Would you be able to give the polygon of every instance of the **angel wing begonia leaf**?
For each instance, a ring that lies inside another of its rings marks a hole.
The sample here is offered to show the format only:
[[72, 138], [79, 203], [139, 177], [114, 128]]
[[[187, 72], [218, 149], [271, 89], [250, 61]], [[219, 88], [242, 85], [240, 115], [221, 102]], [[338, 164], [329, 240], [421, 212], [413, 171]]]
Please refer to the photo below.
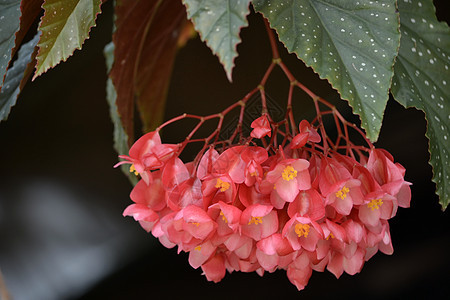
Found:
[[12, 50], [15, 46], [15, 33], [19, 30], [20, 26], [20, 18], [21, 14], [20, 7], [21, 0], [9, 0], [0, 2], [0, 70], [0, 87], [1, 87], [5, 78], [6, 72], [10, 61], [12, 56]]
[[393, 69], [394, 60], [397, 54], [400, 40], [398, 16], [396, 12], [396, 0], [388, 0], [372, 1], [368, 0], [254, 0], [254, 5], [256, 10], [261, 12], [269, 20], [270, 24], [277, 32], [280, 40], [285, 45], [289, 52], [294, 53], [323, 78], [328, 80], [333, 87], [338, 91], [343, 99], [348, 100], [354, 112], [360, 115], [362, 126], [371, 140], [376, 140], [380, 130], [384, 111], [388, 98]]
[[241, 41], [239, 35], [241, 28], [248, 25], [246, 17], [249, 13], [249, 6], [250, 0], [182, 0], [187, 8], [188, 18], [192, 20], [196, 29], [199, 33], [202, 40], [205, 41], [214, 54], [217, 55], [226, 72], [228, 78], [231, 82], [232, 76], [232, 70], [234, 66], [234, 60], [238, 55], [236, 47]]
[[[35, 58], [37, 53], [36, 45], [39, 39], [39, 33], [33, 39], [22, 45], [21, 44], [40, 11], [43, 0], [29, 0], [20, 2], [20, 8], [18, 9], [16, 1], [4, 1], [0, 2], [0, 75], [2, 80], [0, 82], [0, 121], [6, 120], [11, 110], [11, 107], [15, 105], [18, 96], [20, 92], [33, 72], [36, 62]], [[13, 65], [10, 60], [15, 56], [18, 49], [20, 49], [19, 54]], [[20, 23], [16, 28], [17, 22], [16, 17], [19, 17]], [[6, 37], [11, 34], [10, 38]]]
[[113, 36], [113, 41], [115, 45], [115, 62], [112, 68], [110, 75], [117, 92], [117, 107], [125, 131], [129, 138], [129, 145], [133, 142], [134, 130], [134, 109], [136, 101], [145, 132], [151, 131], [162, 122], [165, 104], [165, 100], [176, 52], [180, 39], [186, 40], [182, 30], [186, 25], [186, 12], [181, 2], [176, 0], [125, 0], [116, 3], [116, 30]]
[[16, 51], [18, 50], [23, 40], [36, 20], [39, 15], [42, 11], [41, 7], [44, 0], [29, 0], [25, 1], [21, 1], [20, 8], [21, 12], [20, 21], [20, 28], [16, 33], [15, 44], [15, 48], [13, 49], [12, 56], [14, 56]]
[[41, 39], [38, 44], [39, 50], [37, 57], [36, 73], [33, 78], [34, 79], [62, 61], [66, 61], [73, 53], [77, 49], [81, 49], [84, 42], [89, 36], [90, 29], [95, 25], [96, 18], [100, 11], [101, 0], [45, 0], [43, 6], [45, 12], [40, 22], [38, 30], [42, 31]]
[[400, 50], [394, 69], [395, 73], [391, 90], [395, 99], [406, 107], [415, 107], [424, 111], [428, 122], [426, 134], [430, 141], [429, 145], [431, 158], [430, 163], [433, 168], [433, 180], [437, 186], [436, 192], [439, 196], [441, 205], [444, 210], [450, 202], [450, 152], [450, 70], [450, 28], [445, 23], [437, 21], [433, 4], [431, 0], [415, 1], [402, 1], [398, 2], [401, 22], [400, 30], [402, 34]]
[[[129, 152], [128, 141], [128, 137], [122, 125], [120, 118], [118, 114], [118, 110], [116, 104], [117, 94], [111, 79], [108, 77], [106, 85], [106, 93], [107, 99], [109, 106], [110, 115], [114, 128], [113, 133], [114, 149], [120, 154]], [[104, 54], [106, 62], [107, 69], [109, 73], [111, 68], [114, 61], [114, 44], [111, 42], [105, 46], [104, 50]], [[129, 166], [124, 164], [120, 166], [124, 174], [128, 177], [130, 181], [133, 186], [137, 184], [137, 178], [134, 174], [129, 171]]]
[[35, 47], [39, 39], [39, 34], [36, 34], [34, 38], [28, 42], [22, 45], [18, 53], [17, 61], [15, 59], [13, 66], [9, 68], [6, 74], [4, 84], [0, 92], [0, 121], [3, 121], [7, 119], [11, 109], [11, 107], [15, 105], [18, 95], [31, 74], [34, 67]]

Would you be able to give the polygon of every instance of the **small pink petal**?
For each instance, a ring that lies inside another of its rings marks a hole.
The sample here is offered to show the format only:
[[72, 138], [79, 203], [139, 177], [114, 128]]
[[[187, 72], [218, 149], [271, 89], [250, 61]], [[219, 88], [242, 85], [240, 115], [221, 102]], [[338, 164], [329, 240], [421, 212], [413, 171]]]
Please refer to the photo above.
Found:
[[287, 202], [293, 202], [298, 194], [299, 193], [298, 184], [296, 180], [295, 179], [288, 181], [285, 180], [281, 178], [276, 182], [275, 186], [275, 190], [282, 199]]
[[368, 225], [371, 226], [375, 226], [379, 223], [380, 217], [380, 210], [378, 209], [373, 209], [369, 208], [367, 204], [366, 204], [359, 206], [359, 213], [358, 215], [360, 219], [363, 223]]
[[223, 256], [217, 254], [213, 257], [207, 262], [201, 266], [203, 273], [206, 277], [208, 281], [212, 281], [216, 283], [222, 280], [222, 279], [225, 275], [226, 271]]
[[211, 173], [213, 164], [217, 159], [219, 157], [219, 153], [213, 148], [208, 149], [205, 153], [204, 153], [201, 159], [197, 169], [197, 177], [201, 180], [205, 179], [205, 177]]
[[267, 271], [272, 271], [278, 264], [278, 255], [269, 255], [258, 249], [256, 249], [256, 256], [260, 265], [263, 268]]
[[304, 289], [308, 282], [312, 274], [312, 268], [308, 267], [302, 269], [298, 269], [293, 267], [289, 267], [287, 271], [287, 274], [288, 278], [292, 284], [294, 284], [299, 291]]
[[298, 149], [302, 147], [307, 143], [309, 135], [307, 132], [303, 132], [305, 133], [300, 133], [295, 136], [294, 137], [291, 142], [290, 147], [293, 149]]
[[153, 146], [161, 144], [161, 140], [158, 132], [157, 131], [153, 131], [144, 135], [136, 141], [130, 149], [129, 153], [131, 157], [136, 157], [134, 158], [140, 157], [146, 153], [148, 153]]
[[216, 250], [216, 247], [212, 245], [213, 244], [209, 240], [198, 247], [197, 247], [189, 252], [189, 262], [191, 266], [195, 269], [196, 269], [206, 262]]
[[174, 188], [175, 186], [180, 184], [186, 180], [189, 179], [190, 175], [187, 168], [181, 160], [177, 156], [167, 162], [163, 170], [162, 177], [162, 182], [164, 186], [168, 189]]
[[253, 128], [253, 130], [250, 135], [254, 138], [261, 138], [265, 136], [271, 137], [271, 129], [270, 124], [266, 116], [264, 115], [254, 120], [251, 124], [251, 128]]
[[396, 196], [398, 201], [398, 205], [401, 207], [406, 208], [410, 207], [411, 195], [410, 183], [405, 182], [400, 189], [397, 195]]
[[342, 274], [344, 270], [343, 265], [344, 261], [344, 257], [342, 254], [335, 252], [334, 252], [331, 257], [329, 262], [327, 266], [327, 270], [334, 274], [336, 278], [339, 278]]
[[346, 258], [344, 258], [343, 264], [343, 268], [347, 274], [351, 275], [355, 275], [355, 274], [360, 272], [362, 268], [364, 261], [364, 254], [363, 250], [358, 248], [358, 249], [355, 253], [350, 259]]

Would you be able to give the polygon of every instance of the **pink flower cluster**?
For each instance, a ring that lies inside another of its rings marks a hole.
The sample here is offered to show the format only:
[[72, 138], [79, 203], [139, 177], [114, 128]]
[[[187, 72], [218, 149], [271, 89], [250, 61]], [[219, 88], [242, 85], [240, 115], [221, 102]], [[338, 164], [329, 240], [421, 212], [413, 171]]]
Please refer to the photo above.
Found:
[[[350, 157], [335, 153], [327, 155], [312, 152], [303, 147], [307, 143], [320, 142], [320, 135], [305, 121], [300, 124], [300, 133], [286, 146], [269, 155], [267, 150], [258, 146], [243, 145], [231, 146], [220, 154], [212, 147], [206, 151], [198, 162], [183, 163], [177, 155], [179, 145], [162, 144], [157, 131], [148, 133], [139, 139], [130, 150], [129, 156], [119, 156], [127, 160], [118, 163], [131, 163], [130, 170], [142, 177], [130, 194], [134, 203], [125, 209], [124, 215], [134, 217], [146, 231], [151, 232], [167, 248], [178, 246], [178, 251], [189, 252], [189, 264], [194, 268], [201, 267], [208, 280], [218, 282], [225, 276], [226, 271], [256, 272], [262, 276], [265, 271], [272, 272], [278, 269], [286, 269], [289, 280], [300, 290], [306, 286], [313, 270], [324, 272], [325, 268], [339, 278], [344, 271], [352, 275], [360, 271], [364, 263], [378, 251], [388, 254], [393, 252], [390, 235], [388, 220], [396, 214], [398, 207], [410, 207], [410, 184], [404, 180], [405, 169], [393, 161], [393, 157], [385, 150], [371, 149], [368, 158], [362, 157], [359, 162]], [[257, 119], [253, 124], [252, 138], [260, 138], [271, 134], [263, 120]]]

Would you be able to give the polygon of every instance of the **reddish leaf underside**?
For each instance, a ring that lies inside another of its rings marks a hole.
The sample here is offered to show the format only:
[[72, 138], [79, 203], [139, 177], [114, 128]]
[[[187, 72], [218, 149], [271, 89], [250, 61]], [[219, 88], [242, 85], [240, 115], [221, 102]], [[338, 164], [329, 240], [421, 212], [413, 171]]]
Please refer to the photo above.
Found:
[[[22, 14], [20, 20], [20, 28], [16, 35], [16, 47], [13, 51], [13, 56], [18, 47], [18, 46], [22, 41], [32, 25], [41, 12], [42, 11], [41, 6], [44, 0], [31, 0], [27, 1], [21, 1], [21, 10]], [[20, 90], [22, 90], [30, 77], [32, 76], [36, 63], [37, 63], [36, 58], [38, 51], [37, 46], [33, 51], [31, 60], [24, 71], [24, 75], [20, 83]]]
[[32, 25], [41, 12], [42, 11], [41, 6], [44, 0], [30, 0], [26, 1], [22, 1], [20, 5], [21, 13], [20, 22], [20, 26], [19, 30], [16, 34], [15, 41], [15, 48], [13, 49], [12, 56], [13, 57], [18, 49], [22, 41]]
[[[0, 86], [0, 92], [3, 88], [7, 88], [0, 97], [0, 120], [6, 120], [11, 110], [11, 107], [15, 105], [18, 96], [30, 77], [33, 73], [36, 63], [37, 47], [29, 53], [34, 41], [28, 41], [22, 45], [22, 42], [41, 11], [41, 7], [43, 0], [30, 0], [20, 2], [20, 22], [14, 37], [14, 48], [12, 48], [10, 57], [13, 58], [19, 50], [25, 46], [26, 50], [22, 51], [20, 62], [18, 57], [14, 62], [15, 68], [11, 65], [14, 69], [8, 68], [5, 80], [9, 77], [9, 82], [5, 84], [5, 87]], [[20, 66], [16, 64], [23, 64]], [[8, 75], [9, 72], [13, 72], [12, 73]]]
[[115, 47], [114, 57], [115, 61], [110, 74], [117, 93], [117, 106], [123, 125], [128, 136], [130, 146], [134, 139], [134, 108], [136, 102], [143, 125], [143, 131], [149, 131], [155, 128], [162, 120], [166, 95], [180, 35], [187, 23], [185, 8], [179, 0], [123, 0], [116, 3], [116, 30], [113, 36]]

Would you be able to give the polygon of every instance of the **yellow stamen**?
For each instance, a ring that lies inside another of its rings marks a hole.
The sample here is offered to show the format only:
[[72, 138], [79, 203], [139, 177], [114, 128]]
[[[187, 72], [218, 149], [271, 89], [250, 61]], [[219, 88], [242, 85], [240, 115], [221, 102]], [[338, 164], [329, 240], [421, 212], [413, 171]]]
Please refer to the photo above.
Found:
[[332, 239], [336, 237], [330, 232], [330, 233], [326, 239], [327, 240], [329, 240], [331, 237]]
[[228, 223], [228, 221], [223, 212], [221, 210], [220, 215], [222, 216], [222, 220], [226, 223]]
[[259, 175], [258, 174], [256, 171], [251, 173], [250, 172], [250, 176], [251, 176], [255, 177]]
[[139, 175], [139, 171], [138, 173], [136, 169], [135, 168], [134, 164], [133, 163], [130, 167], [129, 171], [132, 173], [134, 173], [137, 177]]
[[343, 200], [347, 197], [347, 192], [348, 194], [350, 190], [349, 190], [345, 185], [342, 189], [335, 193], [336, 197], [337, 197]]
[[194, 250], [201, 251], [201, 246], [199, 245], [200, 246], [196, 246], [194, 249]]
[[293, 180], [297, 175], [297, 171], [291, 166], [286, 166], [282, 173], [282, 178], [287, 181]]
[[255, 224], [255, 225], [262, 224], [262, 217], [252, 217], [248, 224], [248, 225]]
[[372, 211], [376, 209], [378, 210], [379, 208], [383, 203], [384, 202], [380, 199], [373, 199], [375, 200], [371, 200], [367, 205]]
[[219, 178], [217, 178], [217, 181], [215, 186], [216, 188], [220, 188], [220, 191], [223, 192], [224, 192], [230, 188], [230, 183], [223, 181]]
[[191, 224], [195, 225], [197, 227], [201, 224], [198, 222], [191, 222]]
[[300, 237], [304, 236], [305, 238], [309, 236], [308, 235], [310, 231], [310, 225], [306, 224], [299, 223], [295, 225], [295, 233]]

